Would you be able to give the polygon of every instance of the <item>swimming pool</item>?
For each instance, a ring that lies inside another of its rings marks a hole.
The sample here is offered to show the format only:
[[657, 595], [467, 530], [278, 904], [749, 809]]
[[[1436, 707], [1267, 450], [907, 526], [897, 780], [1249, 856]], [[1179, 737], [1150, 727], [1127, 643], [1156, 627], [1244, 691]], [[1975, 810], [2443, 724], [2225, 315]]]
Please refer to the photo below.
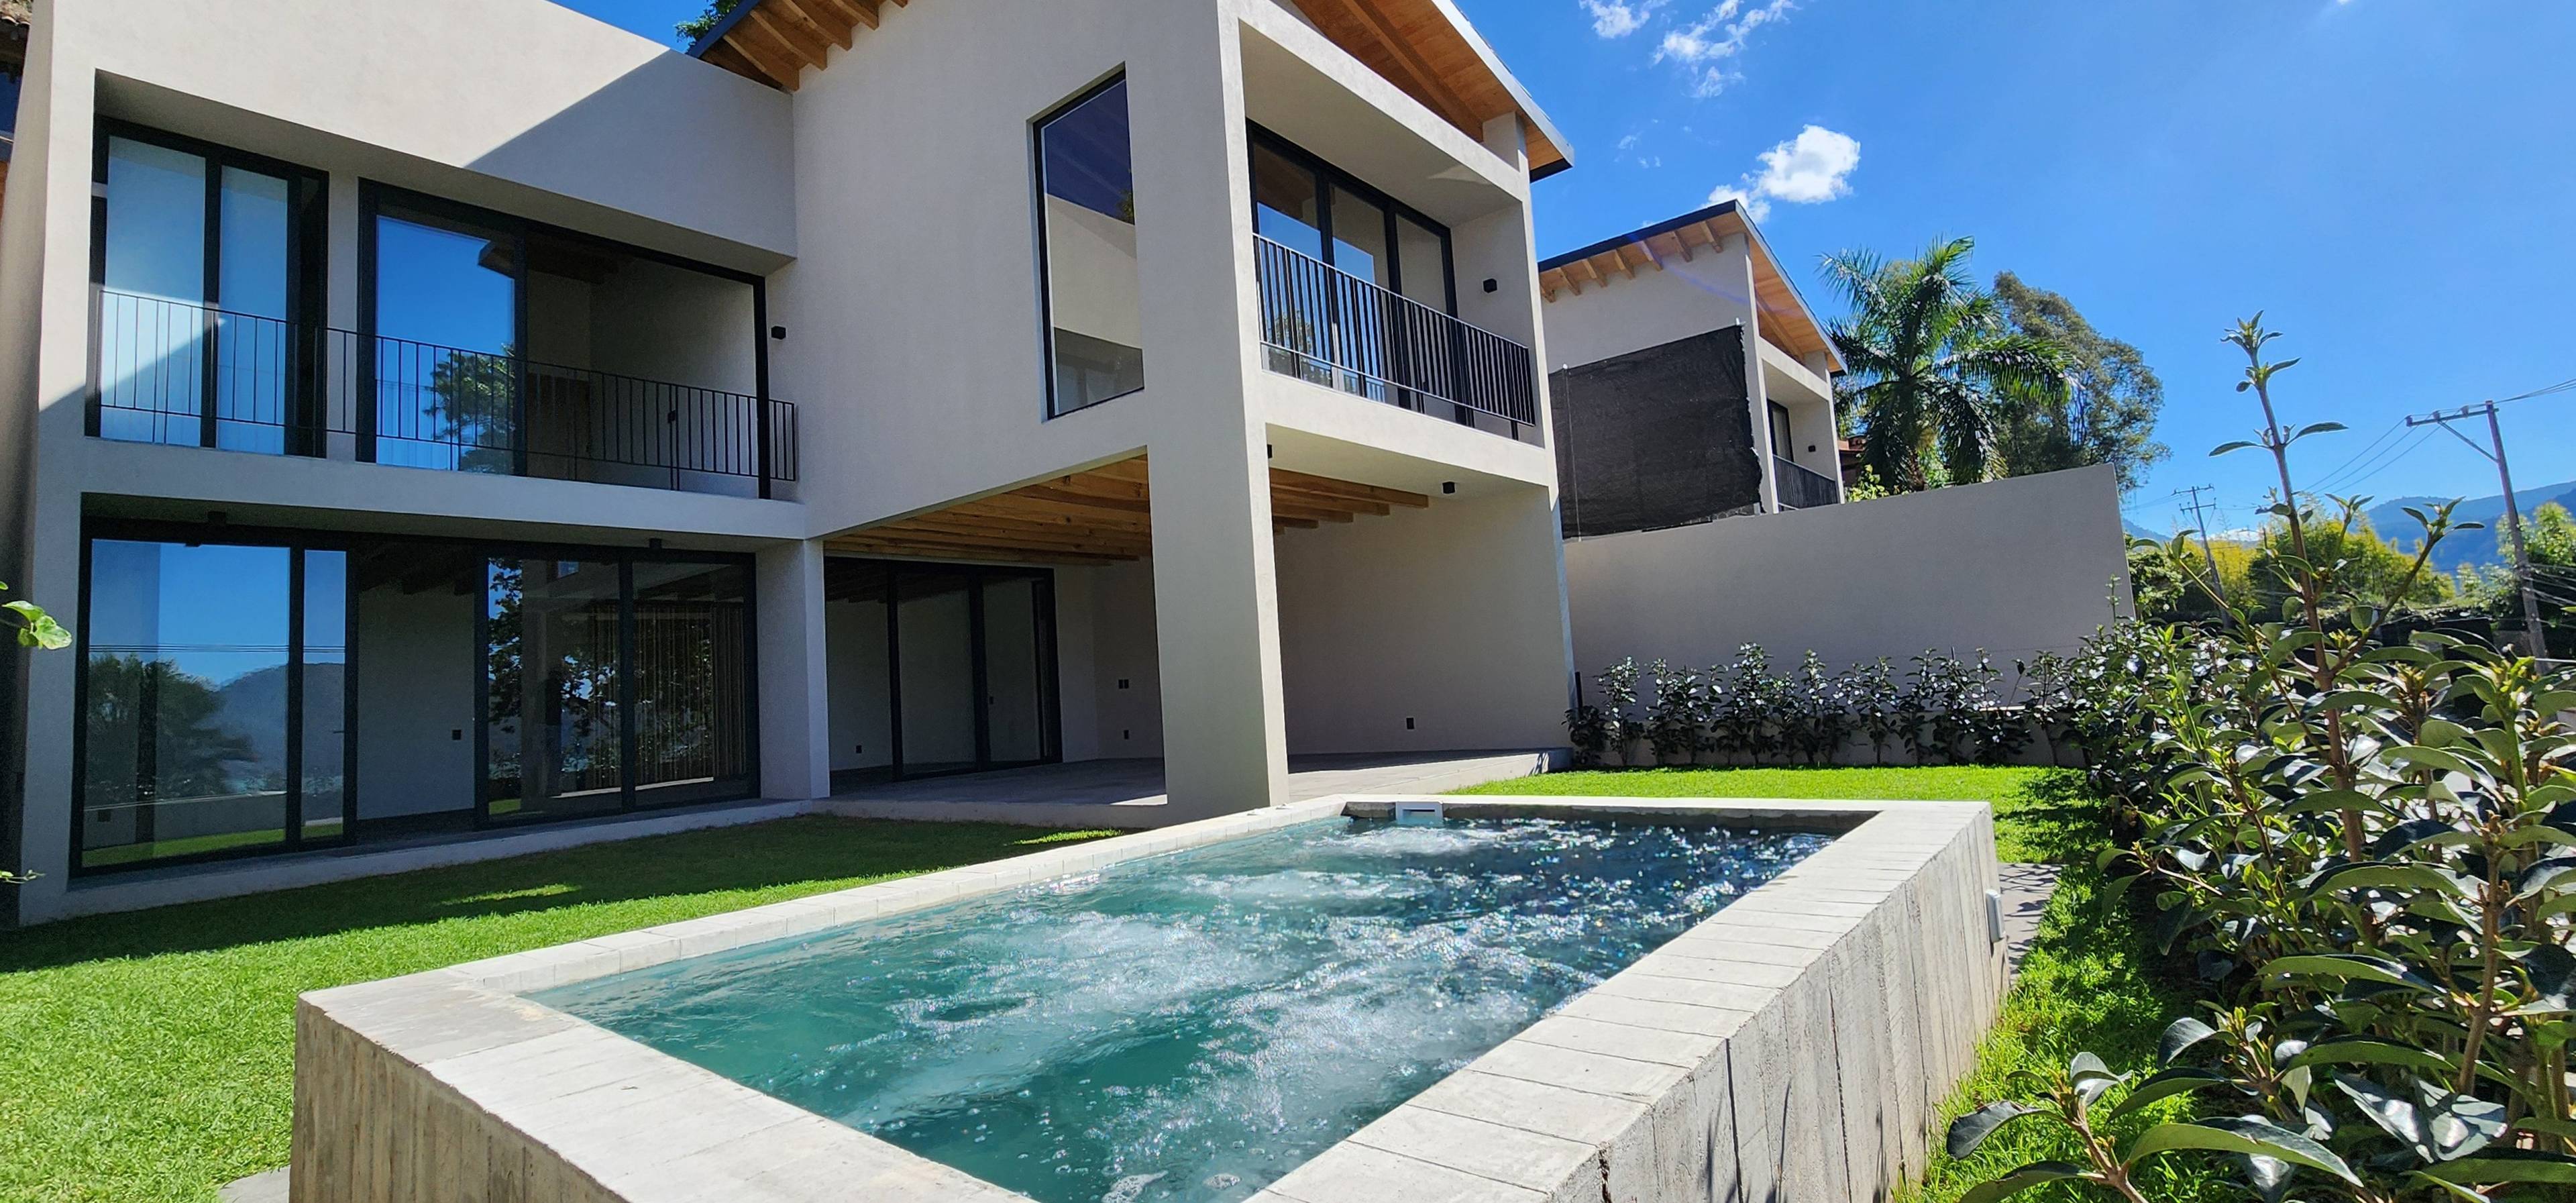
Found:
[[[1026, 1203], [1025, 1171], [1041, 1198], [1223, 1197], [1293, 1164], [1244, 1203], [1506, 1203], [1884, 1197], [1927, 1163], [1939, 1101], [1968, 1068], [2004, 991], [1991, 811], [1983, 803], [1336, 797], [1273, 807], [302, 995], [297, 1011], [293, 1194], [300, 1200], [371, 1198], [394, 1203]], [[1822, 845], [1732, 898], [1719, 885], [1746, 850], [1701, 847], [1717, 827]], [[674, 1023], [684, 1057], [567, 1011], [598, 1004], [607, 1024]], [[1429, 831], [1383, 823], [1417, 803], [1477, 822]], [[774, 1007], [757, 995], [801, 980], [826, 982], [821, 1006]], [[871, 958], [910, 980], [871, 1011]], [[1423, 846], [1516, 831], [1519, 850]], [[1678, 934], [1585, 936], [1614, 917]], [[1213, 1136], [1218, 1120], [1307, 1140]], [[951, 1146], [1004, 1164], [962, 1170], [939, 1159]], [[1698, 867], [1663, 877], [1656, 841]], [[1111, 1061], [1163, 1074], [1102, 1077]], [[1605, 828], [1646, 842], [1590, 846]], [[1321, 837], [1283, 869], [1275, 852]], [[1412, 1055], [1365, 1061], [1368, 1047]]]
[[1240, 1201], [1829, 842], [1825, 834], [1747, 832], [1720, 826], [1529, 818], [1413, 826], [1339, 817], [1051, 881], [911, 916], [845, 927], [557, 988], [530, 997], [795, 1105], [1045, 1203]]

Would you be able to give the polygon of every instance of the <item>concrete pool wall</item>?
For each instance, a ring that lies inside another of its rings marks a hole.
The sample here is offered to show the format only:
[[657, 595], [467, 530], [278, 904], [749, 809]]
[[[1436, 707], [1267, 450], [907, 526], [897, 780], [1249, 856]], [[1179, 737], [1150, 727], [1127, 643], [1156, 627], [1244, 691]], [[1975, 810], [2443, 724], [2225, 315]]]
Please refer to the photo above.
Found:
[[[1989, 809], [1982, 804], [1537, 798], [1437, 799], [1457, 817], [1617, 817], [1840, 832], [1837, 840], [1272, 1184], [1256, 1203], [1620, 1203], [1881, 1199], [1925, 1165], [1934, 1106], [1971, 1065], [1977, 1040], [2000, 1006], [2006, 969], [1986, 908], [1997, 874]], [[299, 1001], [291, 1198], [301, 1203], [820, 1203], [993, 1203], [1024, 1198], [524, 998], [519, 993], [911, 911], [1338, 814], [1383, 818], [1401, 798], [1336, 796], [306, 995]]]

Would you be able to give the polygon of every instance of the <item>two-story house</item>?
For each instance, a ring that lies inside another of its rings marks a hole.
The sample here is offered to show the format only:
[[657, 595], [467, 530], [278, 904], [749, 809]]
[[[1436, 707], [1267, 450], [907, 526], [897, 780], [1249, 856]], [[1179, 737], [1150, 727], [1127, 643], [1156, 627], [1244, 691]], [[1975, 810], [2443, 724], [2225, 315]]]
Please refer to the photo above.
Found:
[[1843, 486], [1832, 377], [1843, 368], [1830, 339], [1752, 220], [1731, 200], [1551, 257], [1540, 264], [1557, 459], [1564, 486], [1564, 533], [1577, 538], [1675, 526], [1735, 515], [1812, 508], [1842, 501]]
[[1570, 163], [1550, 123], [1446, 0], [749, 0], [686, 55], [540, 0], [403, 5], [321, 0], [45, 2], [32, 23], [0, 241], [0, 445], [8, 448], [3, 577], [75, 630], [75, 650], [22, 654], [12, 690], [5, 863], [44, 874], [15, 896], [26, 921], [394, 868], [651, 829], [675, 815], [766, 814], [895, 778], [1109, 758], [1159, 759], [1169, 822], [1281, 801], [1289, 755], [1555, 746], [1570, 668], [1529, 182]]

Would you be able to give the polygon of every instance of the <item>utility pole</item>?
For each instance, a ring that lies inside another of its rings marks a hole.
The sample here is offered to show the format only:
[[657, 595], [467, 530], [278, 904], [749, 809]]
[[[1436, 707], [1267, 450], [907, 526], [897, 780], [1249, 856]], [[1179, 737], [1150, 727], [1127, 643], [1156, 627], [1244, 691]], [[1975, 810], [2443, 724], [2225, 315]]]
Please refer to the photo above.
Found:
[[[2518, 506], [2494, 400], [2459, 409], [2406, 418], [2408, 427], [2437, 424], [2498, 466], [2503, 492], [2507, 523], [2526, 625], [2527, 647], [2533, 656], [2546, 659], [2548, 651]], [[2480, 446], [2451, 427], [2450, 422], [2483, 415], [2488, 425], [2492, 450]]]
[[2220, 573], [2212, 550], [2207, 521], [2204, 511], [2208, 505], [2200, 496], [2203, 492], [2215, 492], [2214, 486], [2192, 485], [2176, 490], [2177, 493], [2189, 493], [2192, 499], [2187, 508], [2194, 514], [2196, 530], [2211, 574], [2211, 584], [2213, 591], [2217, 588]]

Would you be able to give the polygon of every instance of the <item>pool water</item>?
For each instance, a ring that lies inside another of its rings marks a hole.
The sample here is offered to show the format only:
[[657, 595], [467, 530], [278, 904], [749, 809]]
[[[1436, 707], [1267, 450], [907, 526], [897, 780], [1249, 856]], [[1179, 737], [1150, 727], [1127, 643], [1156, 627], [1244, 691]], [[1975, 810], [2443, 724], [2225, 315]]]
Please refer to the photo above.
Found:
[[1046, 1203], [1224, 1202], [1246, 1197], [1828, 842], [1822, 835], [1536, 819], [1395, 826], [1338, 817], [886, 920], [779, 941], [543, 992], [536, 999], [796, 1105]]

